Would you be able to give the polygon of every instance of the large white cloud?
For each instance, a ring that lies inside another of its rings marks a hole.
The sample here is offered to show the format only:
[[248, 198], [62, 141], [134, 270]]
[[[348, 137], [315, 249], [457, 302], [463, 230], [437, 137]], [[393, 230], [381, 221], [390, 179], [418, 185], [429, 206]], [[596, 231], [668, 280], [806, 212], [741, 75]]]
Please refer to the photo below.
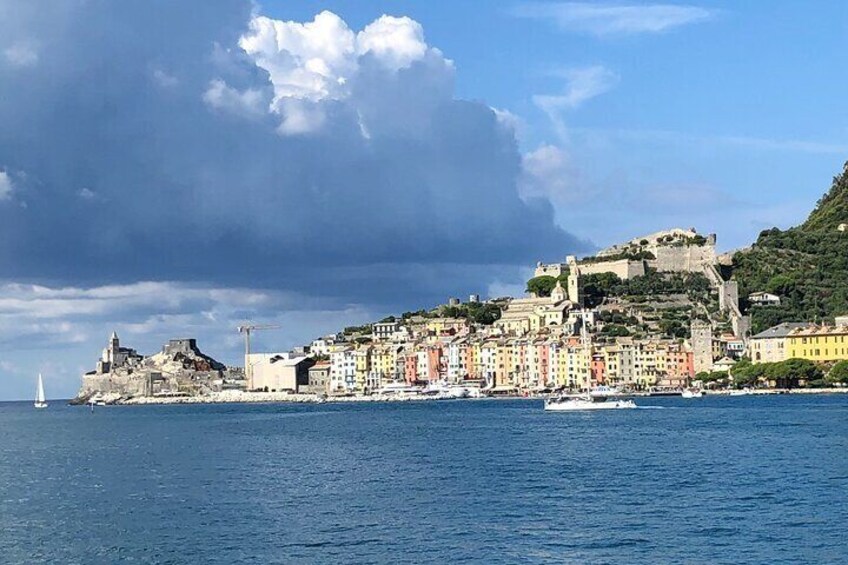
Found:
[[[375, 84], [395, 81], [398, 72], [418, 62], [429, 61], [426, 72], [432, 75], [426, 79], [431, 84], [452, 84], [453, 63], [445, 58], [438, 49], [430, 48], [425, 42], [423, 29], [419, 23], [407, 17], [381, 16], [355, 34], [337, 14], [324, 10], [310, 22], [281, 21], [258, 15], [250, 21], [250, 31], [240, 38], [239, 45], [255, 62], [257, 66], [268, 72], [274, 93], [269, 109], [282, 117], [279, 132], [286, 134], [303, 134], [319, 130], [328, 125], [328, 113], [341, 102], [359, 124], [361, 133], [368, 137], [376, 125], [367, 121], [374, 116], [371, 98], [358, 96], [356, 91]], [[450, 96], [450, 89], [436, 88], [433, 93], [438, 97]], [[217, 80], [209, 92], [219, 92], [223, 86]]]

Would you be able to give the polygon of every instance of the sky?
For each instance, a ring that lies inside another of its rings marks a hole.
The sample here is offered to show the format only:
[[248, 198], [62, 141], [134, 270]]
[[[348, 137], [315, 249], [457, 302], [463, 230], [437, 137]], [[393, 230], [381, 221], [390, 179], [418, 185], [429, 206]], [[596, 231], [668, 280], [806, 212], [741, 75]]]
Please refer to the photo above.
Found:
[[792, 226], [806, 216], [848, 158], [848, 107], [846, 101], [848, 6], [842, 2], [670, 3], [515, 1], [204, 1], [0, 0], [0, 399], [31, 399], [38, 371], [43, 373], [49, 398], [73, 397], [82, 373], [92, 369], [112, 330], [143, 354], [153, 354], [171, 337], [196, 337], [202, 350], [225, 363], [240, 364], [243, 344], [235, 328], [245, 320], [281, 326], [255, 335], [254, 350], [283, 350], [349, 325], [442, 303], [450, 296], [519, 294], [536, 261], [560, 260], [659, 229], [686, 226], [717, 235], [722, 251], [749, 245], [763, 228]]

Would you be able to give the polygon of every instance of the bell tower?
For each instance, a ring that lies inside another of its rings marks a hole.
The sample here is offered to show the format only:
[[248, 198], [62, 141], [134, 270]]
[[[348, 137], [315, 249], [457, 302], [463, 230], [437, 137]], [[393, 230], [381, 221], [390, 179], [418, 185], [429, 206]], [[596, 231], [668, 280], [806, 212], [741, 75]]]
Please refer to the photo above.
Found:
[[566, 260], [569, 269], [569, 273], [567, 281], [568, 291], [568, 299], [577, 307], [583, 307], [582, 281], [579, 267], [574, 256], [568, 256]]

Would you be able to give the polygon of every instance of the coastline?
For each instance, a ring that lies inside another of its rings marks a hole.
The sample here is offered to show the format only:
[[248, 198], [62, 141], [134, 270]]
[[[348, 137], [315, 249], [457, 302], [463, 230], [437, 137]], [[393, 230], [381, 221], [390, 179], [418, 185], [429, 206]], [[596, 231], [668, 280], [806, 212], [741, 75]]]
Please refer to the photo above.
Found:
[[[226, 391], [200, 396], [150, 397], [116, 398], [102, 397], [106, 405], [120, 405], [131, 406], [154, 405], [209, 404], [274, 404], [281, 403], [304, 404], [341, 403], [393, 402], [411, 402], [457, 400], [457, 398], [440, 395], [414, 395], [395, 396], [373, 395], [323, 397], [312, 394], [300, 394], [280, 392], [258, 392], [248, 393], [240, 391]], [[726, 390], [714, 391], [704, 391], [706, 396], [763, 396], [783, 394], [798, 395], [817, 395], [848, 394], [848, 388], [828, 388], [826, 389], [767, 389], [747, 391]], [[549, 395], [520, 396], [516, 395], [469, 397], [463, 400], [544, 399]], [[635, 393], [626, 395], [637, 398], [649, 398], [653, 396], [649, 393]], [[680, 396], [675, 394], [661, 396], [672, 397]]]

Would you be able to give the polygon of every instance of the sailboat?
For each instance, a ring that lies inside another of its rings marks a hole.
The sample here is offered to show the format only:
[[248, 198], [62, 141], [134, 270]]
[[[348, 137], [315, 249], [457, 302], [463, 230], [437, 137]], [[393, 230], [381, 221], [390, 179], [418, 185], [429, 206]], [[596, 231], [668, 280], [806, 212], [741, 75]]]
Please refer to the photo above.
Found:
[[39, 372], [38, 378], [37, 391], [35, 400], [34, 407], [38, 409], [42, 408], [46, 408], [48, 405], [45, 399], [45, 396], [43, 384], [42, 376]]

